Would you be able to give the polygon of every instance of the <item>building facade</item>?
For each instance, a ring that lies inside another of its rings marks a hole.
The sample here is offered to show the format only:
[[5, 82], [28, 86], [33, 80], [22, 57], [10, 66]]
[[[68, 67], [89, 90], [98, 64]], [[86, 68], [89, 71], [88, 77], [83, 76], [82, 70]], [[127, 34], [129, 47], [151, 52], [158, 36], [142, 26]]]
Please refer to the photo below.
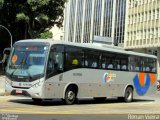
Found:
[[127, 0], [127, 7], [126, 28], [125, 47], [126, 49], [145, 48], [160, 47], [160, 8], [160, 0]]
[[[126, 14], [126, 25], [125, 30], [126, 28], [125, 34], [124, 45], [125, 49], [130, 49], [134, 51], [142, 52], [152, 54], [154, 54], [158, 56], [158, 60], [160, 64], [160, 61], [160, 19], [160, 0], [127, 0], [126, 9], [127, 9]], [[160, 74], [159, 77], [160, 79]]]
[[93, 42], [94, 36], [110, 37], [115, 45], [117, 45], [124, 42], [125, 19], [126, 5], [126, 0], [68, 0], [66, 7], [65, 27], [65, 38], [64, 38], [66, 41], [82, 43], [89, 43]]

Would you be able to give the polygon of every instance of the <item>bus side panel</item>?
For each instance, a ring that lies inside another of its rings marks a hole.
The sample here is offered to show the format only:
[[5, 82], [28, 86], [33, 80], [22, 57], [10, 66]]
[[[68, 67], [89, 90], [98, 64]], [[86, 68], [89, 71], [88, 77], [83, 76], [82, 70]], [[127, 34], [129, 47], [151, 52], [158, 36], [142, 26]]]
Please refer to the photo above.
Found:
[[45, 81], [44, 91], [44, 95], [46, 99], [61, 98], [63, 98], [63, 92], [65, 85], [66, 84], [62, 83], [63, 79], [63, 74], [59, 74], [59, 75], [54, 76], [50, 78]]
[[[73, 84], [77, 85], [78, 89], [78, 93], [77, 96], [78, 98], [97, 97], [122, 97], [124, 96], [126, 87], [130, 85], [131, 86], [133, 87], [134, 91], [134, 97], [140, 96], [142, 95], [137, 94], [137, 92], [133, 82], [136, 75], [140, 73], [123, 71], [103, 70], [96, 69], [82, 68], [78, 68], [80, 69], [76, 69], [65, 72], [62, 74], [54, 76], [45, 81], [45, 97], [48, 98], [63, 98], [65, 93], [66, 88], [71, 84]], [[155, 91], [155, 84], [150, 86], [148, 90], [145, 95], [149, 95], [154, 93]], [[107, 76], [108, 73], [108, 78]]]

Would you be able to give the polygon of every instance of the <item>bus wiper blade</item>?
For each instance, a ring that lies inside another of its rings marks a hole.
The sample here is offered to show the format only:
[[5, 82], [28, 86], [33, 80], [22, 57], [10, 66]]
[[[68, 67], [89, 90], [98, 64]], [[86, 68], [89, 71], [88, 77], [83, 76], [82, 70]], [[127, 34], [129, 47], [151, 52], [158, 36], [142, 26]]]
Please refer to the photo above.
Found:
[[30, 80], [32, 80], [32, 76], [31, 75], [28, 71], [27, 69], [26, 71]]
[[10, 75], [11, 79], [13, 76], [13, 75], [17, 69], [15, 69]]

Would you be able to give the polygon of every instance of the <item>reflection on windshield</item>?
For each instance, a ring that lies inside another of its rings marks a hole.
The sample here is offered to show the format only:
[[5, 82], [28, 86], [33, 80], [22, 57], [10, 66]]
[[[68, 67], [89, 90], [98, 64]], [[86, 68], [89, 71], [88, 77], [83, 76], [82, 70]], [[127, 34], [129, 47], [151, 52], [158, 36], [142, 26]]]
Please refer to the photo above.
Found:
[[31, 78], [35, 76], [44, 74], [44, 69], [46, 58], [48, 51], [48, 46], [44, 45], [43, 46], [39, 46], [35, 45], [37, 46], [30, 46], [32, 47], [24, 46], [15, 46], [11, 54], [11, 57], [10, 57], [6, 73], [12, 76], [11, 77], [14, 75], [19, 76], [27, 77]]

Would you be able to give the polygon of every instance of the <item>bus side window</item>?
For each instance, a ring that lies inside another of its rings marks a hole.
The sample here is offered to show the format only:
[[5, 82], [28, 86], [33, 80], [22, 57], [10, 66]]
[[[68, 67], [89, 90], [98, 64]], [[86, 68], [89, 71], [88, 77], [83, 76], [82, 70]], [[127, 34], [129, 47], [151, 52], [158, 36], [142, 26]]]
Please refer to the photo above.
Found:
[[150, 68], [148, 67], [146, 67], [146, 72], [149, 72], [150, 70]]
[[57, 69], [62, 70], [63, 70], [63, 54], [59, 52], [60, 53], [56, 53], [55, 58], [55, 62]]
[[85, 60], [85, 66], [88, 67], [88, 62], [89, 61]]
[[107, 68], [112, 69], [113, 69], [113, 65], [114, 64], [110, 63]]
[[97, 66], [97, 62], [94, 61], [92, 64], [92, 67], [96, 68]]
[[[85, 60], [85, 65], [86, 67], [95, 68], [100, 68], [100, 55], [99, 51], [96, 52], [93, 50], [94, 51], [90, 50], [85, 50], [85, 58], [84, 62]], [[86, 62], [87, 60], [87, 64]]]
[[106, 68], [106, 64], [104, 63], [102, 63], [102, 68], [105, 69]]
[[139, 66], [135, 67], [135, 71], [138, 71], [136, 72], [140, 71], [139, 67], [137, 67]]
[[65, 70], [69, 70], [83, 67], [84, 65], [84, 56], [83, 49], [81, 48], [70, 46], [66, 46], [66, 56], [65, 54], [66, 61], [65, 66]]
[[49, 56], [47, 68], [47, 71], [50, 72], [53, 70], [54, 70], [54, 55], [52, 51]]
[[127, 70], [127, 66], [126, 65], [122, 65], [122, 70]]

